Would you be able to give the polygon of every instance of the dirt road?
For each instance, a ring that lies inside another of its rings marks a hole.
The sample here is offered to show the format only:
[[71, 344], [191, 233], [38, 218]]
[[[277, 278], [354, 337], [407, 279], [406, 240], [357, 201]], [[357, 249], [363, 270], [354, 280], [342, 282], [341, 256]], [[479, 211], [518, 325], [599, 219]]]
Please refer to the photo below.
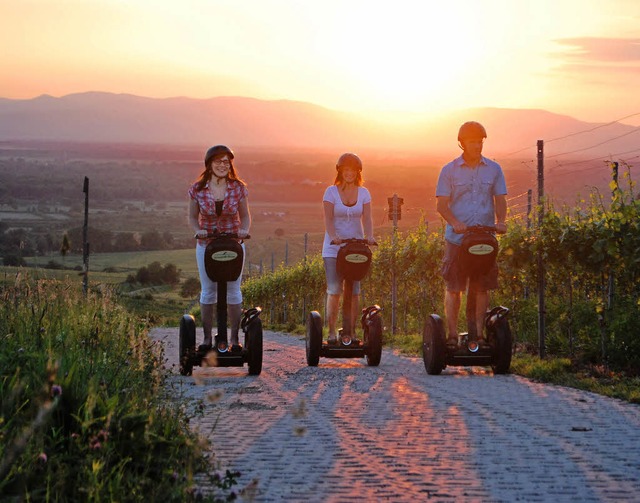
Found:
[[230, 467], [241, 471], [240, 487], [250, 486], [243, 499], [257, 501], [394, 501], [571, 502], [640, 501], [640, 407], [573, 389], [535, 383], [516, 376], [494, 376], [489, 369], [450, 366], [439, 376], [427, 376], [421, 359], [401, 356], [385, 349], [379, 367], [367, 367], [364, 360], [320, 360], [319, 367], [307, 367], [302, 337], [265, 331], [263, 374], [249, 377], [245, 368], [195, 368], [192, 378], [177, 375], [177, 329], [153, 329], [151, 337], [164, 343], [168, 367], [173, 365], [172, 392], [195, 403], [202, 399], [206, 414], [194, 426], [211, 439], [216, 457], [223, 468]]

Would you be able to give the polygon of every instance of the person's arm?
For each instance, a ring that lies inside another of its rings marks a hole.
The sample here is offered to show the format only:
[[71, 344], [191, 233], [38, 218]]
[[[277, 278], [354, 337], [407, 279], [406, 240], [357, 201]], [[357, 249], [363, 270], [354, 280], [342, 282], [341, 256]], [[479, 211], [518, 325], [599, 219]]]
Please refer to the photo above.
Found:
[[245, 238], [249, 233], [250, 228], [251, 224], [251, 218], [248, 201], [248, 197], [243, 197], [240, 201], [238, 207], [238, 212], [240, 220], [240, 226], [238, 232], [238, 238]]
[[440, 215], [453, 227], [454, 232], [459, 233], [464, 233], [467, 227], [464, 223], [460, 222], [454, 215], [450, 208], [450, 197], [446, 196], [437, 196], [437, 210]]
[[195, 236], [203, 237], [207, 235], [206, 230], [200, 228], [199, 219], [199, 206], [197, 201], [189, 196], [188, 209], [188, 223], [189, 227], [193, 232]]
[[329, 237], [330, 242], [334, 241], [339, 242], [340, 240], [339, 236], [337, 236], [334, 221], [334, 204], [330, 202], [325, 200], [323, 203], [325, 229]]
[[507, 229], [506, 223], [507, 209], [507, 204], [506, 195], [495, 195], [494, 198], [494, 202], [496, 222], [495, 226], [498, 233], [506, 233]]
[[364, 237], [368, 240], [370, 244], [374, 242], [373, 233], [373, 228], [371, 206], [370, 202], [363, 204], [363, 214], [362, 216], [364, 232]]

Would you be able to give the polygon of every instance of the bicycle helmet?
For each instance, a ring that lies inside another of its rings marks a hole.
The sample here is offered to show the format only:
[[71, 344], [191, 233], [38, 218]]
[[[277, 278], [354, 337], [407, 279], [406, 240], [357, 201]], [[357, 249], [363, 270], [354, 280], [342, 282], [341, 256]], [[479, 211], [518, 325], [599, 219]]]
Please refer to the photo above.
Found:
[[336, 170], [339, 171], [343, 167], [351, 167], [355, 168], [358, 172], [362, 172], [362, 162], [359, 157], [355, 154], [351, 153], [343, 153], [339, 158], [336, 164]]
[[226, 154], [228, 155], [230, 159], [233, 159], [234, 157], [233, 151], [225, 145], [216, 145], [209, 148], [206, 152], [204, 160], [204, 164], [208, 167], [212, 159], [215, 157]]
[[485, 128], [479, 123], [475, 121], [470, 121], [463, 123], [459, 130], [458, 137], [458, 141], [461, 141], [465, 139], [470, 139], [487, 138], [487, 134]]

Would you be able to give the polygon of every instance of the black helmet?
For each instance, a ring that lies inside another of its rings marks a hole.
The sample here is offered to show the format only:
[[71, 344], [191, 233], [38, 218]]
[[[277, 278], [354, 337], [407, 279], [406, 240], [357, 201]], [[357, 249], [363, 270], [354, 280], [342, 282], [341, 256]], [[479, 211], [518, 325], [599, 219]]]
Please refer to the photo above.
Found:
[[343, 153], [339, 158], [336, 165], [336, 170], [338, 170], [342, 167], [348, 167], [346, 166], [352, 167], [356, 169], [360, 172], [362, 171], [362, 162], [359, 157], [355, 154], [351, 153]]
[[458, 141], [462, 141], [463, 139], [478, 138], [487, 138], [487, 134], [485, 128], [479, 123], [474, 121], [465, 122], [460, 128], [458, 135]]
[[216, 145], [209, 148], [206, 153], [204, 160], [204, 164], [208, 167], [212, 159], [217, 156], [227, 154], [231, 160], [234, 156], [233, 151], [225, 145]]

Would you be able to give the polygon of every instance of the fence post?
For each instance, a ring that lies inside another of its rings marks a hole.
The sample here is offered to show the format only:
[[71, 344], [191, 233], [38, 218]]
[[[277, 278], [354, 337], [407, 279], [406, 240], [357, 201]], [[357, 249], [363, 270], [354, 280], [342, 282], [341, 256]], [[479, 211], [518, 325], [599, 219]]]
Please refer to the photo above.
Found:
[[[546, 358], [545, 321], [545, 265], [543, 259], [543, 251], [539, 240], [538, 245], [537, 261], [538, 275], [538, 326], [539, 354], [540, 358]], [[537, 140], [537, 147], [538, 175], [538, 233], [541, 234], [544, 220], [544, 144], [543, 140]]]
[[89, 258], [88, 226], [88, 215], [89, 193], [89, 178], [85, 176], [83, 187], [83, 191], [85, 194], [84, 223], [83, 228], [83, 291], [86, 297], [88, 290]]
[[396, 262], [397, 232], [398, 221], [401, 217], [401, 206], [403, 203], [403, 199], [394, 194], [392, 198], [388, 198], [389, 210], [389, 219], [393, 221], [392, 246], [392, 262], [391, 267], [392, 285], [391, 300], [392, 308], [391, 317], [392, 335], [396, 334], [397, 325], [396, 320], [397, 298]]
[[[613, 268], [609, 265], [608, 291], [607, 302], [608, 309], [612, 309], [613, 305], [614, 298], [615, 282], [613, 272]], [[612, 193], [612, 202], [619, 188], [618, 183], [618, 169], [619, 165], [618, 162], [611, 162], [613, 184]]]
[[[304, 237], [304, 254], [303, 261], [305, 269], [305, 273], [307, 270], [307, 257], [308, 237], [308, 233], [305, 232]], [[306, 313], [307, 297], [306, 292], [302, 300], [302, 324], [305, 325], [306, 321]]]

